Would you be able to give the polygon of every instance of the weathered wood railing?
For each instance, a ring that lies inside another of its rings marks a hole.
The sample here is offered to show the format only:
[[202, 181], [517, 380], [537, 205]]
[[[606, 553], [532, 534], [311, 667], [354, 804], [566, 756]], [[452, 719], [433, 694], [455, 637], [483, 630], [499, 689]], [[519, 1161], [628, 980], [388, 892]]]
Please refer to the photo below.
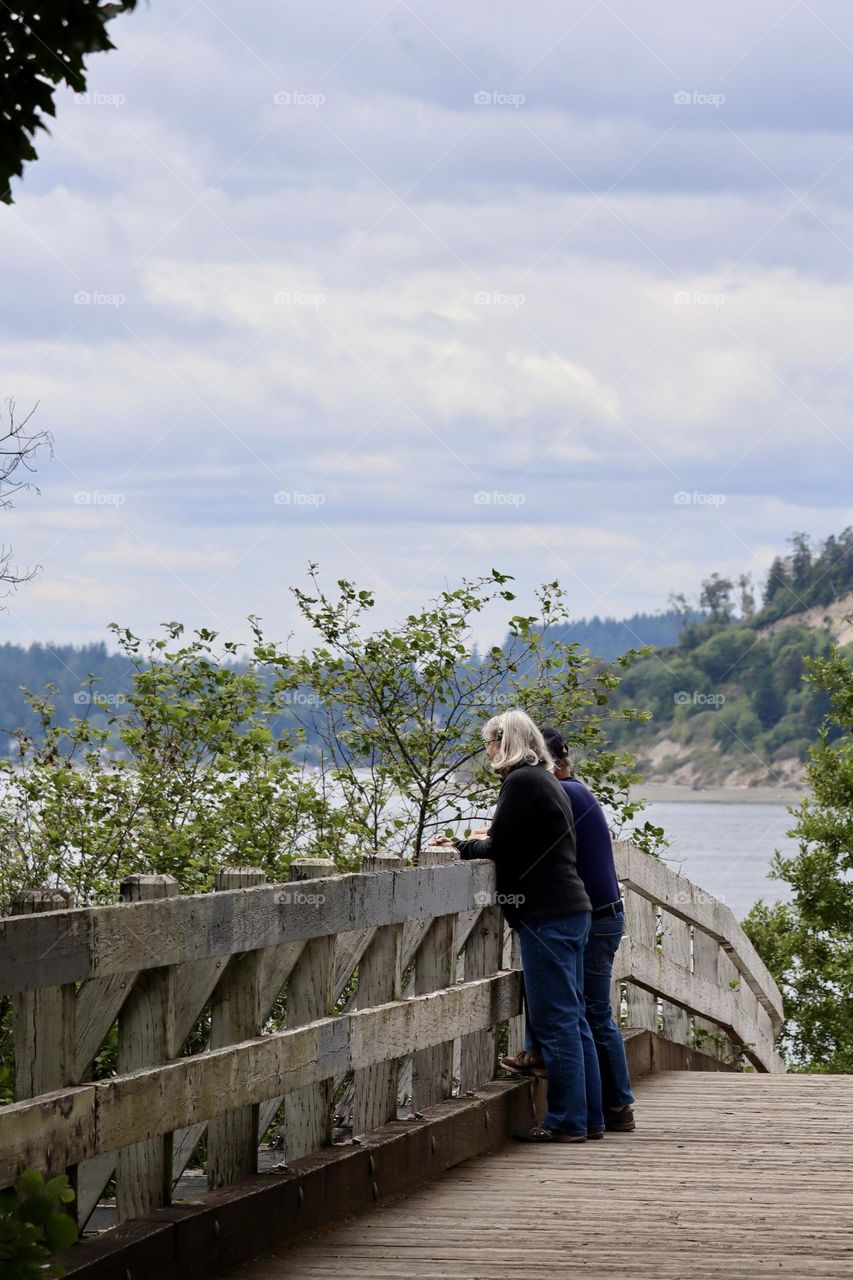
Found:
[[[125, 1221], [165, 1204], [206, 1131], [208, 1186], [226, 1186], [257, 1168], [258, 1143], [284, 1105], [283, 1152], [289, 1161], [331, 1143], [333, 1109], [350, 1112], [354, 1135], [376, 1129], [404, 1108], [416, 1112], [457, 1092], [463, 1095], [493, 1078], [502, 1023], [511, 1049], [521, 1042], [521, 986], [513, 937], [502, 926], [491, 862], [460, 863], [452, 850], [430, 847], [415, 867], [388, 856], [366, 859], [362, 874], [337, 875], [331, 862], [296, 861], [287, 884], [267, 885], [262, 872], [245, 867], [220, 871], [214, 893], [181, 897], [169, 876], [134, 876], [123, 885], [120, 905], [71, 910], [49, 890], [20, 896], [16, 915], [0, 920], [0, 995], [12, 996], [16, 1102], [0, 1109], [0, 1186], [9, 1185], [23, 1168], [68, 1169], [78, 1188], [77, 1214], [84, 1223], [114, 1174], [118, 1218]], [[773, 1043], [782, 1019], [779, 991], [729, 910], [665, 866], [625, 843], [615, 846], [629, 924], [615, 970], [615, 993], [630, 1027], [647, 1028], [683, 1044], [735, 1045], [761, 1071], [781, 1070]], [[117, 1033], [116, 1073], [92, 1081], [94, 1056]]]

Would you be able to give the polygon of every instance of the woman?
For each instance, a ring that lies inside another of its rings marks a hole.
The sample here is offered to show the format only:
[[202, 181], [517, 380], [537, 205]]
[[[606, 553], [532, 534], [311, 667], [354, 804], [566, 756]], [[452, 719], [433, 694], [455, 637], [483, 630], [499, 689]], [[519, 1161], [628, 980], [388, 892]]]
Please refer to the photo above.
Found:
[[510, 925], [519, 931], [528, 1012], [544, 1062], [548, 1080], [548, 1108], [542, 1122], [519, 1136], [523, 1141], [571, 1143], [604, 1136], [599, 1067], [583, 1004], [583, 956], [590, 925], [591, 905], [576, 868], [575, 835], [570, 801], [553, 775], [554, 764], [539, 730], [526, 713], [514, 708], [487, 721], [483, 736], [492, 767], [503, 779], [488, 836], [458, 841], [441, 838], [440, 843], [454, 843], [463, 859], [490, 858], [496, 863], [497, 898]]

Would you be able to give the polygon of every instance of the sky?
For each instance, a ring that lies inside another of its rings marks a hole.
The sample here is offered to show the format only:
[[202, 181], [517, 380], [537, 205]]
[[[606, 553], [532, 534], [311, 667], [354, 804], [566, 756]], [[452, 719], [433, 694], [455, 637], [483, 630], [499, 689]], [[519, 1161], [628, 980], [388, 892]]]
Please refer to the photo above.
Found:
[[[38, 463], [39, 494], [20, 494], [0, 534], [20, 566], [41, 565], [38, 577], [5, 601], [1, 637], [22, 643], [106, 640], [109, 621], [152, 636], [167, 618], [245, 639], [247, 614], [260, 615], [270, 638], [305, 637], [290, 590], [314, 560], [328, 586], [343, 576], [377, 592], [376, 622], [394, 621], [441, 590], [494, 568], [513, 575], [522, 607], [540, 581], [560, 579], [575, 617], [663, 610], [672, 591], [694, 599], [709, 572], [762, 575], [795, 529], [821, 538], [853, 522], [853, 10], [844, 2], [575, 0], [281, 4], [228, 0], [153, 0], [110, 24], [116, 50], [90, 58], [87, 94], [57, 93], [57, 117], [0, 221], [5, 306], [0, 317], [0, 390], [56, 441]], [[487, 614], [477, 638], [500, 639], [502, 620]]]

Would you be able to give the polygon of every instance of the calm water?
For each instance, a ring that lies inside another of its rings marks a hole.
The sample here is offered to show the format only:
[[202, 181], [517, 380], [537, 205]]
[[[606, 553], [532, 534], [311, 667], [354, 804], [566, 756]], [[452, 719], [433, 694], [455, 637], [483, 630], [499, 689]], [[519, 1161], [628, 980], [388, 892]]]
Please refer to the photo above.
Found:
[[794, 821], [784, 804], [712, 803], [696, 802], [650, 803], [643, 812], [644, 817], [665, 829], [670, 845], [663, 858], [674, 869], [727, 904], [739, 920], [759, 897], [770, 903], [789, 897], [788, 886], [767, 876], [774, 849], [787, 854], [797, 852], [797, 843], [784, 834]]

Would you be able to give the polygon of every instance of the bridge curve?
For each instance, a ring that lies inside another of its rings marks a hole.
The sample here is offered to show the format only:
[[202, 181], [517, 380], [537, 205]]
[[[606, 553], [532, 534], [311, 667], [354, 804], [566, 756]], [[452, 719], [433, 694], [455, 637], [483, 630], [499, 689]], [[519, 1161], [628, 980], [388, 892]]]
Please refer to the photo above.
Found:
[[[0, 921], [0, 993], [11, 997], [15, 1029], [15, 1104], [0, 1109], [0, 1186], [10, 1185], [23, 1168], [71, 1172], [80, 1226], [111, 1213], [116, 1226], [74, 1246], [63, 1260], [70, 1274], [83, 1278], [182, 1280], [223, 1272], [251, 1252], [323, 1225], [496, 1146], [541, 1103], [534, 1084], [494, 1080], [498, 1045], [517, 1048], [523, 1031], [516, 941], [502, 923], [491, 862], [463, 863], [446, 847], [427, 847], [414, 867], [386, 855], [370, 856], [359, 875], [339, 875], [330, 861], [296, 860], [287, 884], [272, 885], [253, 867], [222, 870], [213, 894], [181, 895], [168, 876], [131, 876], [116, 906], [73, 909], [47, 890], [19, 896], [15, 915]], [[614, 973], [614, 1005], [620, 1009], [634, 1076], [666, 1070], [666, 1088], [685, 1078], [720, 1095], [736, 1086], [764, 1099], [760, 1082], [786, 1078], [774, 1043], [782, 1020], [781, 994], [729, 909], [660, 862], [621, 842], [614, 847], [626, 905], [627, 932]], [[117, 1036], [115, 1070], [98, 1078], [92, 1065], [103, 1043]], [[642, 1153], [654, 1139], [646, 1126], [635, 1145], [619, 1149]], [[257, 1141], [276, 1127], [276, 1147], [261, 1147]], [[755, 1074], [732, 1073], [734, 1062], [749, 1062]], [[717, 1140], [721, 1161], [734, 1134]], [[207, 1172], [199, 1187], [199, 1151]], [[115, 1178], [113, 1204], [103, 1195]]]

